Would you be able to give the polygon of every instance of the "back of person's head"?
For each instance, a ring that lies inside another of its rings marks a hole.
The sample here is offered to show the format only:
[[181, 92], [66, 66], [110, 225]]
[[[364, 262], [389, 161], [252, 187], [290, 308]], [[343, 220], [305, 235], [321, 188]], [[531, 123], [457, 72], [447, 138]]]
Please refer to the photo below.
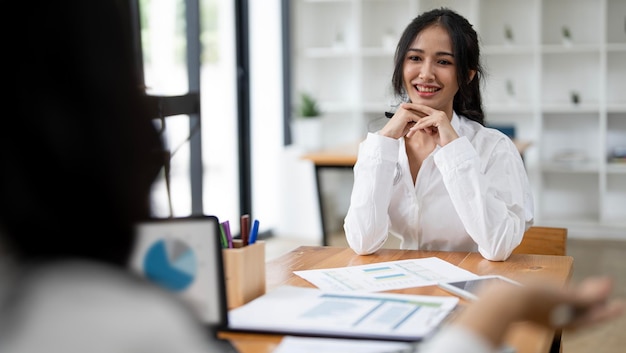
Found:
[[[484, 116], [480, 89], [483, 73], [483, 69], [480, 63], [480, 51], [477, 33], [467, 19], [451, 9], [445, 8], [438, 8], [423, 13], [414, 19], [405, 29], [397, 45], [394, 60], [395, 64], [392, 79], [392, 86], [394, 93], [398, 96], [405, 96], [403, 84], [403, 66], [406, 53], [417, 35], [430, 26], [437, 25], [445, 29], [448, 33], [452, 42], [459, 89], [454, 98], [453, 108], [456, 112], [484, 125]], [[470, 82], [470, 70], [477, 71], [474, 77]]]
[[9, 59], [8, 111], [1, 128], [2, 178], [0, 184], [0, 240], [22, 260], [51, 260], [71, 257], [92, 259], [124, 265], [133, 247], [133, 223], [150, 216], [149, 197], [151, 185], [160, 167], [161, 142], [144, 104], [134, 59], [129, 5], [127, 1], [107, 0], [70, 0], [59, 2], [13, 2], [10, 13], [22, 16], [22, 25], [12, 33], [8, 45], [3, 48]]

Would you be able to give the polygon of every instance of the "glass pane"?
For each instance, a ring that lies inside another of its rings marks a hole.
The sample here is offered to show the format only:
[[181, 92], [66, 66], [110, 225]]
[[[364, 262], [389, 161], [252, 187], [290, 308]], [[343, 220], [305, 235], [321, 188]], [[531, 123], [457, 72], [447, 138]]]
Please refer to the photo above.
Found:
[[[188, 93], [188, 78], [186, 60], [185, 8], [184, 0], [140, 0], [142, 45], [144, 64], [144, 74], [147, 94], [151, 95], [162, 96], [180, 95]], [[153, 188], [152, 202], [153, 208], [153, 215], [157, 217], [179, 217], [191, 215], [191, 201], [189, 143], [189, 116], [168, 116], [158, 124], [165, 144], [169, 151], [170, 157]], [[169, 171], [169, 181], [165, 176]]]
[[149, 95], [179, 95], [188, 93], [188, 82], [186, 61], [185, 8], [184, 0], [140, 0], [140, 5], [142, 28], [141, 35], [143, 48], [144, 70], [146, 90]]
[[201, 0], [201, 41], [203, 49], [201, 75], [202, 125], [202, 136], [204, 168], [204, 186], [203, 205], [205, 214], [214, 214], [221, 220], [229, 220], [232, 233], [239, 233], [239, 185], [237, 104], [235, 28], [234, 0]]
[[[158, 123], [163, 132], [163, 138], [171, 154], [169, 193], [164, 171], [153, 187], [153, 212], [156, 217], [182, 217], [191, 215], [190, 156], [189, 136], [196, 133], [202, 133], [203, 177], [203, 213], [215, 215], [222, 220], [231, 220], [231, 228], [234, 233], [239, 232], [239, 195], [236, 84], [236, 71], [234, 11], [234, 0], [200, 0], [200, 39], [202, 47], [201, 68], [201, 129], [189, 128], [189, 116], [166, 117], [164, 123]], [[164, 96], [188, 94], [188, 76], [186, 64], [186, 28], [184, 0], [140, 0], [140, 7], [145, 80], [148, 94]]]

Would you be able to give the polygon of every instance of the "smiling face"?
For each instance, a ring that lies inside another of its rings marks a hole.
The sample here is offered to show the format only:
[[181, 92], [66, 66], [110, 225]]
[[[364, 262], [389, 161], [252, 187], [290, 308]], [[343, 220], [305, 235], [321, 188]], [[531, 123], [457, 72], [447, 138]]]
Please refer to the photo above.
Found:
[[409, 47], [404, 57], [403, 70], [403, 84], [411, 102], [422, 104], [445, 112], [451, 119], [453, 108], [453, 99], [459, 87], [457, 79], [457, 73], [451, 40], [447, 31], [440, 26], [434, 25], [426, 28], [419, 33]]

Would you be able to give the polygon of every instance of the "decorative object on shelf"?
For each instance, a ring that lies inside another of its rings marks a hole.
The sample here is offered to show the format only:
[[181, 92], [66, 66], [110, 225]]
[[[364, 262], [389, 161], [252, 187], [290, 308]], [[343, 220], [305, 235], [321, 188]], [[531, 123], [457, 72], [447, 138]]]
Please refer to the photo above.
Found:
[[570, 31], [569, 27], [565, 26], [563, 26], [562, 29], [562, 40], [564, 45], [569, 46], [572, 44], [571, 32]]
[[580, 96], [578, 92], [577, 91], [573, 91], [570, 93], [570, 97], [571, 101], [574, 105], [578, 105], [580, 102]]
[[512, 29], [510, 25], [506, 24], [504, 29], [505, 43], [511, 45], [509, 44], [513, 44], [514, 40], [513, 30]]
[[322, 125], [322, 113], [316, 98], [309, 93], [303, 91], [300, 95], [300, 99], [296, 109], [296, 113], [292, 122], [292, 135], [295, 144], [307, 151], [319, 149], [321, 145]]

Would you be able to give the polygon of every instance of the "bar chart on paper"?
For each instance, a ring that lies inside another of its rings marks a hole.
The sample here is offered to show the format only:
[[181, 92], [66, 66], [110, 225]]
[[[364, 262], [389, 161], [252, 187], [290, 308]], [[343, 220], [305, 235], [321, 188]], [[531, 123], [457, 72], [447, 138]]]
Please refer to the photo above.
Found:
[[259, 297], [228, 312], [229, 327], [236, 330], [289, 334], [302, 334], [326, 337], [342, 337], [397, 340], [404, 341], [417, 341], [430, 334], [450, 313], [456, 307], [459, 298], [451, 296], [426, 296], [386, 293], [327, 292], [315, 288], [288, 286], [280, 286]]
[[433, 285], [439, 282], [454, 279], [467, 279], [477, 277], [474, 273], [467, 271], [438, 258], [427, 258], [395, 261], [356, 266], [326, 269], [298, 271], [294, 273], [323, 290], [360, 291], [379, 291]]

